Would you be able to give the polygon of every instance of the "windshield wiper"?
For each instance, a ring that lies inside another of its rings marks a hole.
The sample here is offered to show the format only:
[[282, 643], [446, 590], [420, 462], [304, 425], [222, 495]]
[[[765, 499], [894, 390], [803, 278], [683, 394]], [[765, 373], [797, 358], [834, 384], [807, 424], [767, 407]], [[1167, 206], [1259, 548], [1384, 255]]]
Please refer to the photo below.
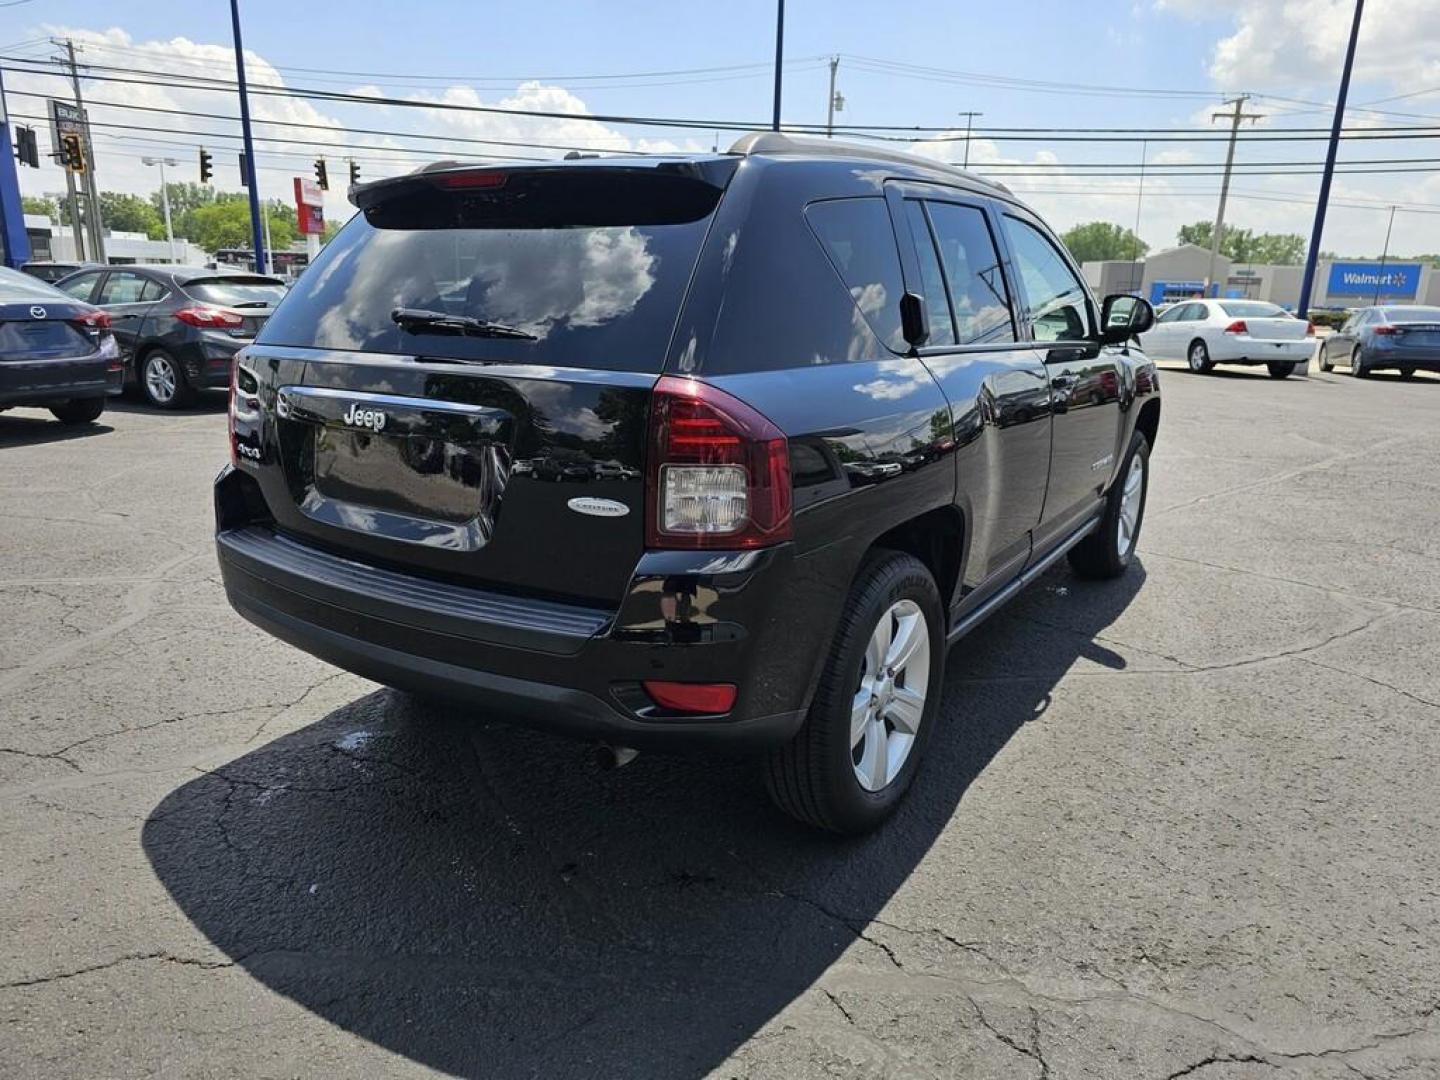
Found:
[[421, 332], [462, 336], [524, 340], [538, 340], [536, 336], [519, 328], [464, 315], [456, 315], [423, 309], [397, 308], [391, 312], [391, 320], [406, 331], [414, 333]]

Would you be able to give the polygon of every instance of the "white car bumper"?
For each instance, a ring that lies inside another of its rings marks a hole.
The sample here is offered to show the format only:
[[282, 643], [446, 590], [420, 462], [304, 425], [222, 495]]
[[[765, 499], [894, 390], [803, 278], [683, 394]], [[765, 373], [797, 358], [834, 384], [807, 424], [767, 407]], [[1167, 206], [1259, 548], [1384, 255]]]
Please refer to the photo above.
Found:
[[1216, 363], [1245, 363], [1258, 364], [1276, 362], [1287, 363], [1308, 362], [1315, 350], [1315, 341], [1311, 338], [1277, 341], [1251, 338], [1247, 336], [1222, 334], [1209, 337], [1207, 342], [1211, 358]]

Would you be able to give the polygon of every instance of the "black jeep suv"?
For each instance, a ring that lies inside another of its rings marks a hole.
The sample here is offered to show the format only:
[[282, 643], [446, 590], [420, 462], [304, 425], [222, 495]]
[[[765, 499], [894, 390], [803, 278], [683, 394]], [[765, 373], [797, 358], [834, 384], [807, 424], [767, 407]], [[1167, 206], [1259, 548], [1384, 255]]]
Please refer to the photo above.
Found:
[[907, 790], [934, 732], [947, 647], [1067, 552], [1078, 573], [1103, 578], [1124, 572], [1138, 537], [1160, 407], [1155, 367], [1126, 343], [1154, 318], [1146, 302], [1124, 295], [1096, 305], [1073, 262], [1043, 223], [1000, 186], [919, 158], [771, 134], [746, 136], [726, 154], [499, 166], [439, 165], [351, 189], [359, 211], [287, 296], [235, 366], [230, 417], [232, 463], [216, 481], [217, 545], [229, 600], [244, 617], [303, 650], [383, 683], [625, 748], [763, 752], [768, 788], [784, 810], [817, 826], [858, 833], [884, 820]]

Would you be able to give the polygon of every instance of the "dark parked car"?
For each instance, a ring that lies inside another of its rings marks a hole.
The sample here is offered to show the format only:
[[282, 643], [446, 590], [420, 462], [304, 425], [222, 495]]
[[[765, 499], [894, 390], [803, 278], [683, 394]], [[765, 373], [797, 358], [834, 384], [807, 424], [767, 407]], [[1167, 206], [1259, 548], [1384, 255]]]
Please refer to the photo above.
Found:
[[236, 352], [252, 340], [286, 290], [278, 278], [220, 270], [165, 265], [91, 268], [62, 279], [56, 286], [73, 297], [94, 303], [110, 313], [114, 332], [126, 359], [127, 382], [135, 385], [151, 405], [169, 409], [188, 405], [198, 389], [229, 386], [231, 363]]
[[0, 267], [0, 411], [19, 406], [46, 407], [63, 423], [80, 424], [95, 421], [104, 411], [106, 396], [120, 393], [124, 367], [106, 313], [90, 305], [81, 303], [41, 281], [10, 268]]
[[[1127, 295], [1096, 303], [1055, 234], [1002, 187], [912, 156], [765, 134], [745, 137], [727, 154], [500, 166], [444, 165], [350, 189], [361, 212], [336, 236], [237, 361], [231, 409], [231, 466], [216, 480], [217, 547], [229, 600], [245, 618], [317, 656], [386, 684], [624, 748], [762, 753], [772, 797], [796, 818], [836, 831], [861, 832], [883, 821], [904, 794], [936, 729], [947, 647], [1066, 554], [1082, 576], [1117, 577], [1135, 552], [1160, 407], [1155, 366], [1125, 342], [1150, 327], [1150, 305]], [[437, 444], [469, 471], [406, 468], [404, 446]], [[617, 462], [629, 477], [570, 476], [554, 462]]]
[[1440, 371], [1440, 307], [1385, 305], [1358, 308], [1339, 330], [1323, 342], [1320, 348], [1320, 364], [1322, 371], [1331, 372], [1337, 362], [1349, 364], [1352, 375], [1361, 379], [1378, 369], [1398, 370], [1404, 378], [1412, 378], [1417, 370]]
[[82, 269], [99, 268], [102, 264], [87, 262], [68, 262], [32, 261], [20, 265], [20, 271], [47, 283], [53, 284]]

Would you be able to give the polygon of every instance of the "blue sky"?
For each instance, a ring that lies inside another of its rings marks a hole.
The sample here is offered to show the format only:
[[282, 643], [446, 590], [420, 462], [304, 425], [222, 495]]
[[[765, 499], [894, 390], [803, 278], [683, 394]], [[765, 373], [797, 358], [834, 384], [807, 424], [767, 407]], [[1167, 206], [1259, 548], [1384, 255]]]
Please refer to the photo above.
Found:
[[[1133, 3], [1027, 3], [1011, 18], [995, 5], [914, 0], [902, 6], [788, 0], [784, 119], [794, 122], [823, 122], [829, 54], [842, 55], [838, 85], [847, 102], [839, 123], [957, 125], [959, 110], [981, 110], [977, 127], [1202, 127], [1226, 91], [1250, 90], [1267, 126], [1327, 126], [1351, 7], [1348, 0], [1149, 0]], [[768, 120], [770, 106], [774, 3], [736, 0], [724, 5], [689, 3], [467, 3], [433, 0], [356, 7], [249, 0], [242, 7], [247, 48], [277, 82], [349, 90], [377, 82], [385, 94], [590, 112]], [[121, 5], [84, 0], [40, 0], [0, 11], [0, 45], [23, 42], [60, 29], [93, 42], [85, 55], [96, 63], [223, 76], [230, 28], [226, 3]], [[334, 126], [337, 134], [316, 139], [392, 147], [361, 166], [369, 177], [399, 166], [398, 140], [338, 134], [345, 126], [556, 142], [598, 133], [601, 145], [710, 147], [709, 133], [478, 117], [400, 109], [271, 101], [256, 106], [262, 115]], [[1352, 103], [1437, 90], [1379, 105], [1408, 115], [1356, 114], [1355, 122], [1379, 125], [1440, 123], [1440, 6], [1427, 0], [1370, 0]], [[1061, 227], [1094, 217], [1134, 224], [1136, 179], [1097, 179], [1070, 168], [1088, 162], [1139, 161], [1141, 146], [976, 140], [971, 164], [1005, 178]], [[1388, 202], [1401, 202], [1393, 248], [1440, 251], [1440, 173], [1341, 176], [1324, 247], [1379, 253]], [[1229, 220], [1252, 228], [1307, 233], [1315, 176], [1237, 178]], [[1212, 177], [1159, 178], [1152, 172], [1141, 208], [1141, 235], [1155, 247], [1171, 243], [1179, 223], [1213, 216], [1218, 181]], [[100, 141], [102, 186], [142, 191], [154, 181], [137, 163], [140, 152], [167, 152], [187, 162], [195, 155], [185, 121], [161, 120], [174, 150], [129, 132]], [[1437, 158], [1436, 139], [1347, 143], [1341, 158]], [[261, 187], [281, 198], [312, 148], [270, 146]], [[1150, 163], [1219, 162], [1223, 144], [1154, 142], [1145, 149]], [[1323, 143], [1242, 144], [1239, 160], [1320, 160]], [[592, 76], [751, 64], [753, 69], [687, 77], [595, 80]], [[95, 100], [158, 102], [157, 91], [94, 82], [86, 91]], [[222, 95], [183, 91], [164, 96], [170, 106], [234, 111]], [[1138, 92], [1090, 93], [996, 83], [995, 78], [1132, 88]], [[26, 192], [56, 189], [58, 177], [21, 170]], [[55, 83], [10, 74], [9, 88], [57, 90]], [[389, 79], [295, 71], [302, 67], [396, 74]], [[943, 157], [959, 156], [958, 143], [919, 148]], [[909, 65], [911, 74], [877, 70], [872, 60]], [[38, 43], [5, 54], [41, 57], [48, 51]], [[137, 121], [97, 105], [91, 116]], [[330, 213], [344, 213], [343, 201], [332, 191]], [[540, 78], [543, 84], [520, 89], [520, 78]], [[1384, 32], [1404, 22], [1408, 36]]]

